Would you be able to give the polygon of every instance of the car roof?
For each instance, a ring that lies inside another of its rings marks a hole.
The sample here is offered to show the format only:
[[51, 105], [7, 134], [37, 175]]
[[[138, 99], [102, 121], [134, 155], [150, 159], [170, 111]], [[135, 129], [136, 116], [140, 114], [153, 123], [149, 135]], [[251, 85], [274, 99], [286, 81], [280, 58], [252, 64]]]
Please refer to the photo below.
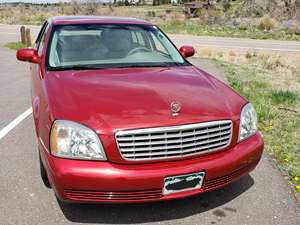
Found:
[[89, 23], [98, 24], [138, 24], [153, 25], [149, 22], [144, 20], [134, 18], [126, 17], [119, 17], [99, 16], [56, 16], [58, 17], [53, 17], [48, 20], [48, 22], [54, 24], [54, 25], [79, 24], [91, 24]]

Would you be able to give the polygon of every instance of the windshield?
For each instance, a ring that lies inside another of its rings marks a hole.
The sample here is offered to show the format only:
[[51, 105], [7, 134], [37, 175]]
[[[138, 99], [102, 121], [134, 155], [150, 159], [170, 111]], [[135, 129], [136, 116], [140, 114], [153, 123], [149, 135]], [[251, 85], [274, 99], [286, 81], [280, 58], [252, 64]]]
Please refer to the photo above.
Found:
[[48, 54], [47, 66], [51, 70], [85, 68], [103, 68], [153, 66], [175, 66], [186, 65], [187, 63], [168, 39], [156, 26], [144, 25], [112, 24], [107, 24], [89, 25], [86, 24], [82, 25], [69, 25], [55, 26], [52, 35], [50, 47]]

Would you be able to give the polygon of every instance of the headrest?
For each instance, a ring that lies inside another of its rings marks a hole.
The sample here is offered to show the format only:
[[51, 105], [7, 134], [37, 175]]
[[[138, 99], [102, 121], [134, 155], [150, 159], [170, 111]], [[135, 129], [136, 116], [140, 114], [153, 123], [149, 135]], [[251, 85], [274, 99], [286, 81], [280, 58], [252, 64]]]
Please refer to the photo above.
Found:
[[60, 36], [59, 38], [59, 42], [62, 48], [62, 50], [66, 51], [77, 50], [81, 50], [85, 49], [94, 45], [98, 42], [99, 44], [99, 36], [95, 35], [66, 35], [64, 36]]
[[103, 30], [102, 35], [102, 40], [105, 46], [111, 51], [128, 51], [131, 47], [131, 34], [129, 30], [121, 29], [110, 29], [112, 28]]

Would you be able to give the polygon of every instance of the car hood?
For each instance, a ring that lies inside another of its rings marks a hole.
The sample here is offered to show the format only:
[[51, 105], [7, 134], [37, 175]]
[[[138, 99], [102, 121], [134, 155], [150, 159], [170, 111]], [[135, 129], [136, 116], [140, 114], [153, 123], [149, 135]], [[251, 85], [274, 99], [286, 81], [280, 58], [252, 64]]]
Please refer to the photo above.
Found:
[[[53, 119], [63, 119], [76, 121], [92, 128], [99, 134], [112, 135], [119, 130], [151, 127], [175, 125], [225, 119], [233, 119], [239, 116], [241, 106], [246, 101], [221, 82], [209, 75], [193, 66], [184, 66], [186, 67], [154, 68], [131, 68], [76, 71], [72, 70], [66, 71], [50, 71], [46, 74], [45, 81], [49, 102], [49, 109]], [[181, 103], [181, 110], [178, 116], [172, 116], [170, 105], [174, 101]]]

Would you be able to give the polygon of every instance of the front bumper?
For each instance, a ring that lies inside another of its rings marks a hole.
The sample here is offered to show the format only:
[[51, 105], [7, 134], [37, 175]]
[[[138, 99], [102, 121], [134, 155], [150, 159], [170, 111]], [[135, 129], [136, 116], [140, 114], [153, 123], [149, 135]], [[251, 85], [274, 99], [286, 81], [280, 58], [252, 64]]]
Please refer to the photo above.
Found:
[[[41, 151], [43, 162], [47, 172], [49, 180], [57, 196], [63, 201], [82, 202], [140, 202], [166, 200], [170, 199], [181, 198], [208, 191], [222, 187], [238, 179], [255, 168], [261, 157], [264, 145], [260, 133], [257, 134], [238, 144], [231, 149], [213, 154], [191, 159], [138, 165], [122, 165], [109, 162], [82, 161], [58, 158], [51, 156], [47, 151]], [[164, 195], [162, 193], [164, 178], [170, 176], [180, 175], [193, 173], [205, 170], [206, 175], [203, 185], [201, 189]]]

